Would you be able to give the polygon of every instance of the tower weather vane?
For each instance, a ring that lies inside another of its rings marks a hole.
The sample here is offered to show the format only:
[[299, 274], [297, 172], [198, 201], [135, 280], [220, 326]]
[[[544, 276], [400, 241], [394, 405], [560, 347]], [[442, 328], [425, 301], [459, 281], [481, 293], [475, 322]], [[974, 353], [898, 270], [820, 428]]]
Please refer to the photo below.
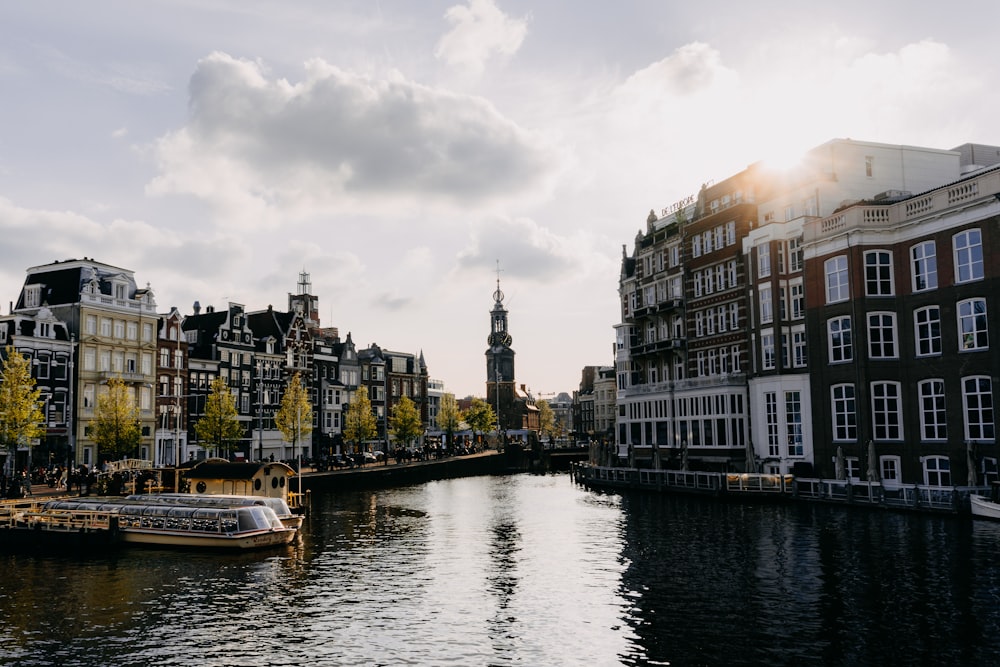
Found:
[[494, 294], [495, 301], [499, 303], [503, 301], [504, 295], [500, 288], [500, 274], [501, 272], [499, 260], [498, 258], [496, 261], [497, 269], [496, 267], [497, 279], [497, 288]]

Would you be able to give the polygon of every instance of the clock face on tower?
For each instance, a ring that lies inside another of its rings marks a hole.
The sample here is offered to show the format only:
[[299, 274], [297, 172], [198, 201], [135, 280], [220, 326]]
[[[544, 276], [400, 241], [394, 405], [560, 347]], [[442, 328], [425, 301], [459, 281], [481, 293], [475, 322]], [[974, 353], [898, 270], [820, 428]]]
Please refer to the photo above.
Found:
[[509, 333], [503, 332], [493, 332], [488, 337], [488, 344], [492, 346], [510, 346], [512, 339]]

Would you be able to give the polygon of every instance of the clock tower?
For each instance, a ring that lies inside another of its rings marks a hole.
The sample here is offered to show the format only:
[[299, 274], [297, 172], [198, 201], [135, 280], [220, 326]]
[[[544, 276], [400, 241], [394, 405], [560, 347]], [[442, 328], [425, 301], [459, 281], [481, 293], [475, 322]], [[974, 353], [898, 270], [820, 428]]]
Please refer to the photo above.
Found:
[[493, 295], [495, 303], [491, 312], [491, 331], [487, 340], [489, 346], [485, 353], [487, 364], [487, 401], [497, 415], [500, 431], [521, 428], [521, 420], [515, 413], [515, 399], [514, 352], [511, 348], [512, 338], [508, 331], [507, 311], [503, 304], [504, 295], [500, 288], [499, 271], [498, 267], [497, 287]]

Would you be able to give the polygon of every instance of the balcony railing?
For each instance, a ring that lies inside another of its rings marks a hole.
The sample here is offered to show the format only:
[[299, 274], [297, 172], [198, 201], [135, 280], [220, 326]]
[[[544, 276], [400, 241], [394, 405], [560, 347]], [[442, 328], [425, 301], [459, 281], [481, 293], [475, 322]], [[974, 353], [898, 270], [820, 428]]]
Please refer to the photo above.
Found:
[[851, 230], [894, 228], [921, 216], [940, 215], [951, 209], [968, 206], [975, 203], [989, 203], [994, 201], [994, 196], [1000, 195], [1000, 169], [992, 169], [979, 175], [900, 202], [881, 205], [856, 205], [828, 217], [809, 220], [805, 225], [804, 239], [806, 243], [841, 234]]

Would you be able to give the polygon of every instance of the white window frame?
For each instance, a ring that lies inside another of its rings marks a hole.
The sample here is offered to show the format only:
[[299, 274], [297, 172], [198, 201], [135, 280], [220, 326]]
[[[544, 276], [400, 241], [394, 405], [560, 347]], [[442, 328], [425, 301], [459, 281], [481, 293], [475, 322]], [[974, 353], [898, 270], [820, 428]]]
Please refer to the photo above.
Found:
[[937, 356], [942, 355], [942, 345], [940, 311], [940, 307], [936, 305], [915, 309], [913, 319], [915, 347], [915, 353], [916, 357]]
[[870, 297], [882, 297], [894, 295], [892, 254], [889, 250], [877, 249], [864, 252], [865, 286], [865, 294]]
[[978, 351], [989, 349], [988, 316], [986, 299], [978, 297], [959, 301], [956, 305], [956, 312], [958, 331], [958, 343], [960, 352]]
[[938, 288], [936, 257], [936, 245], [933, 239], [913, 245], [910, 250], [912, 288], [914, 292], [921, 292]]
[[922, 441], [947, 441], [947, 417], [945, 401], [945, 387], [944, 380], [939, 378], [932, 378], [918, 382], [917, 386], [918, 408], [920, 420], [920, 435]]
[[984, 272], [982, 238], [981, 230], [977, 228], [971, 228], [958, 233], [953, 236], [953, 248], [955, 279], [955, 283], [966, 283], [984, 279]]
[[848, 300], [850, 296], [850, 288], [847, 261], [847, 256], [841, 255], [827, 259], [824, 263], [824, 270], [826, 294], [826, 304], [842, 302]]
[[896, 313], [888, 311], [881, 311], [877, 312], [869, 312], [867, 316], [868, 342], [868, 359], [897, 359], [899, 355], [899, 344], [896, 327]]

